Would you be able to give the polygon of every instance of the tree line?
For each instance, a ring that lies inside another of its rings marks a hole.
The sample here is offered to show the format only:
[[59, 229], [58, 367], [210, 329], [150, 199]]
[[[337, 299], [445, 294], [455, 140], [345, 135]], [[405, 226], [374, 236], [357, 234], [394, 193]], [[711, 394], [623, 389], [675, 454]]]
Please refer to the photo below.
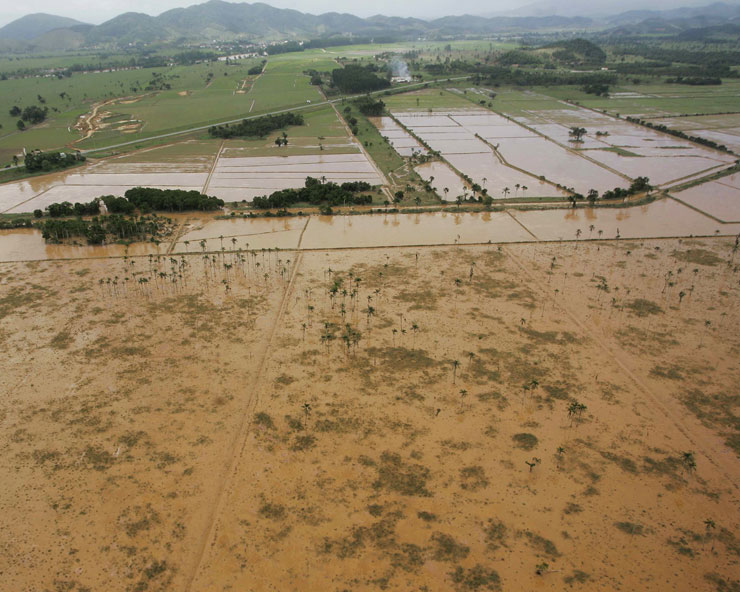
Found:
[[276, 115], [269, 115], [252, 119], [246, 119], [237, 124], [213, 126], [209, 129], [209, 134], [214, 137], [224, 138], [245, 137], [264, 137], [276, 130], [282, 129], [289, 126], [297, 126], [304, 125], [304, 117], [300, 114], [290, 112]]
[[644, 126], [677, 137], [715, 149], [726, 153], [735, 154], [724, 145], [702, 137], [689, 135], [682, 131], [669, 128], [663, 124], [657, 124], [634, 117], [626, 116], [625, 119], [630, 122]]
[[[59, 203], [52, 203], [47, 208], [49, 216], [53, 218], [77, 216], [94, 216], [100, 214], [100, 200], [104, 203], [108, 213], [131, 214], [135, 211], [136, 207], [132, 202], [125, 198], [111, 195], [106, 195], [86, 203], [71, 203], [67, 201]], [[34, 210], [35, 217], [39, 218], [43, 216], [42, 210]]]
[[43, 152], [39, 150], [34, 150], [27, 153], [24, 160], [25, 167], [28, 172], [48, 171], [70, 167], [86, 160], [86, 157], [79, 152], [63, 152], [59, 151], [49, 152]]
[[308, 176], [304, 187], [299, 189], [287, 189], [274, 192], [268, 196], [258, 196], [253, 199], [252, 206], [257, 209], [270, 209], [274, 208], [283, 209], [299, 203], [309, 203], [313, 205], [319, 205], [326, 204], [331, 207], [345, 204], [364, 205], [372, 203], [372, 197], [368, 195], [357, 195], [357, 193], [371, 190], [371, 185], [365, 181], [346, 182], [339, 185], [333, 182], [327, 182]]
[[[67, 201], [50, 204], [47, 208], [48, 214], [51, 218], [94, 216], [99, 215], [101, 200], [109, 214], [133, 214], [137, 209], [142, 213], [148, 213], [156, 211], [213, 211], [223, 207], [224, 201], [218, 198], [205, 195], [195, 190], [167, 189], [136, 187], [125, 191], [125, 197], [119, 197], [111, 195], [102, 196], [89, 202], [71, 203]], [[43, 211], [35, 210], [34, 214], [37, 219], [43, 217]]]
[[81, 218], [63, 219], [50, 219], [39, 224], [44, 239], [48, 241], [60, 242], [63, 240], [78, 237], [84, 237], [88, 244], [95, 245], [102, 244], [112, 237], [119, 240], [146, 240], [158, 235], [165, 227], [166, 220], [155, 216], [127, 217], [120, 214], [114, 214], [109, 216], [97, 217], [87, 220]]
[[192, 210], [207, 211], [218, 210], [224, 206], [224, 201], [219, 198], [205, 195], [196, 190], [164, 189], [141, 187], [130, 188], [125, 193], [125, 198], [141, 212], [146, 213], [154, 211], [188, 211]]
[[370, 69], [357, 65], [351, 64], [342, 68], [334, 69], [331, 75], [332, 83], [341, 91], [345, 93], [358, 93], [382, 90], [390, 87], [390, 80], [376, 76]]

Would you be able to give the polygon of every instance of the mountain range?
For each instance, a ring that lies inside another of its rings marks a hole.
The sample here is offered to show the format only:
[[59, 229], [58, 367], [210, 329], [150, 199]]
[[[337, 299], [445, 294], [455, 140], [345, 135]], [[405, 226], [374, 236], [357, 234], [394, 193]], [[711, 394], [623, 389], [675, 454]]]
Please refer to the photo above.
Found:
[[[290, 9], [278, 9], [263, 3], [233, 3], [220, 0], [210, 0], [205, 3], [169, 10], [157, 16], [130, 12], [119, 15], [99, 25], [90, 25], [73, 19], [42, 13], [24, 16], [0, 28], [0, 50], [28, 49], [33, 50], [69, 49], [86, 46], [111, 46], [141, 43], [184, 41], [197, 42], [239, 39], [258, 41], [313, 38], [334, 35], [350, 35], [366, 37], [397, 37], [411, 38], [442, 35], [519, 33], [555, 30], [585, 31], [608, 27], [618, 27], [649, 20], [687, 21], [700, 19], [696, 26], [717, 26], [740, 18], [740, 4], [717, 3], [704, 7], [690, 7], [665, 11], [651, 10], [635, 10], [598, 20], [579, 16], [571, 11], [566, 14], [545, 14], [553, 0], [544, 0], [533, 6], [537, 15], [479, 16], [450, 16], [428, 21], [412, 18], [377, 16], [362, 18], [349, 14], [336, 12], [313, 15]], [[685, 23], [677, 26], [679, 31], [688, 27]]]

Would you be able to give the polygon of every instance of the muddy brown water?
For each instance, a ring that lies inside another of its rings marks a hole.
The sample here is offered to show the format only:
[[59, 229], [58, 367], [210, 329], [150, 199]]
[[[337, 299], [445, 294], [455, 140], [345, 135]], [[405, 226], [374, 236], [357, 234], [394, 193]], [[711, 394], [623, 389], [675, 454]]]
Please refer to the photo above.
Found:
[[671, 192], [674, 197], [724, 222], [740, 222], [740, 188], [717, 181], [712, 181], [677, 193]]
[[[723, 224], [673, 199], [662, 199], [650, 204], [623, 208], [592, 208], [490, 212], [455, 212], [447, 211], [410, 214], [389, 213], [348, 216], [319, 216], [288, 218], [240, 218], [217, 220], [210, 216], [201, 217], [185, 214], [171, 217], [188, 225], [172, 249], [173, 253], [196, 252], [201, 250], [200, 241], [206, 241], [206, 251], [245, 249], [338, 249], [364, 247], [390, 247], [417, 245], [438, 245], [575, 240], [578, 229], [580, 239], [615, 239], [618, 233], [621, 238], [646, 238], [730, 235], [740, 233], [740, 223]], [[122, 256], [128, 253], [122, 245], [94, 246], [46, 245], [40, 232], [34, 229], [0, 231], [0, 261], [103, 257]], [[128, 255], [166, 254], [171, 245], [163, 242], [159, 247], [151, 243], [139, 243], [129, 246]]]
[[[12, 230], [0, 230], [0, 261], [25, 261], [55, 259], [79, 259], [105, 257], [122, 257], [126, 255], [138, 256], [158, 253], [157, 246], [151, 243], [134, 243], [127, 247], [123, 245], [115, 244], [100, 246], [79, 245], [81, 246], [49, 244], [45, 242], [39, 230], [33, 229], [16, 229]], [[163, 254], [165, 250], [165, 245], [160, 245], [159, 252]]]

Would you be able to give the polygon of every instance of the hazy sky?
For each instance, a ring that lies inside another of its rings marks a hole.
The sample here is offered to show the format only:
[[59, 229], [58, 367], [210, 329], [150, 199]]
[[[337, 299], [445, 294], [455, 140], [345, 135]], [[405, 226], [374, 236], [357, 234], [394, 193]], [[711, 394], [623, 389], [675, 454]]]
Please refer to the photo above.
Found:
[[[642, 0], [401, 0], [371, 0], [367, 2], [349, 2], [345, 0], [267, 0], [268, 4], [282, 8], [291, 8], [314, 14], [332, 11], [347, 12], [365, 17], [377, 14], [392, 16], [414, 16], [420, 18], [435, 18], [441, 16], [459, 14], [477, 14], [507, 11], [531, 4], [543, 4], [554, 7], [548, 13], [565, 13], [573, 11], [595, 13], [601, 7], [606, 12], [614, 13], [635, 8], [650, 8], [654, 9], [699, 4], [709, 4], [712, 0], [651, 0], [648, 4]], [[200, 3], [196, 0], [66, 0], [60, 2], [53, 0], [31, 0], [17, 1], [1, 0], [0, 5], [0, 26], [27, 14], [41, 12], [71, 17], [89, 23], [98, 24], [124, 12], [141, 12], [155, 16], [169, 9]], [[727, 0], [733, 4], [738, 0]]]

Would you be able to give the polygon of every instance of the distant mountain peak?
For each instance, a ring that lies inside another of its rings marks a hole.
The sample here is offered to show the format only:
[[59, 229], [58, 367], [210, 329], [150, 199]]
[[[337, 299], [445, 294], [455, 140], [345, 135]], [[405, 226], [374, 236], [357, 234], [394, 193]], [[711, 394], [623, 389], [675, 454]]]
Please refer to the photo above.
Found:
[[44, 13], [34, 13], [22, 17], [0, 28], [0, 39], [7, 39], [23, 41], [29, 41], [56, 29], [65, 28], [86, 24], [75, 19]]

